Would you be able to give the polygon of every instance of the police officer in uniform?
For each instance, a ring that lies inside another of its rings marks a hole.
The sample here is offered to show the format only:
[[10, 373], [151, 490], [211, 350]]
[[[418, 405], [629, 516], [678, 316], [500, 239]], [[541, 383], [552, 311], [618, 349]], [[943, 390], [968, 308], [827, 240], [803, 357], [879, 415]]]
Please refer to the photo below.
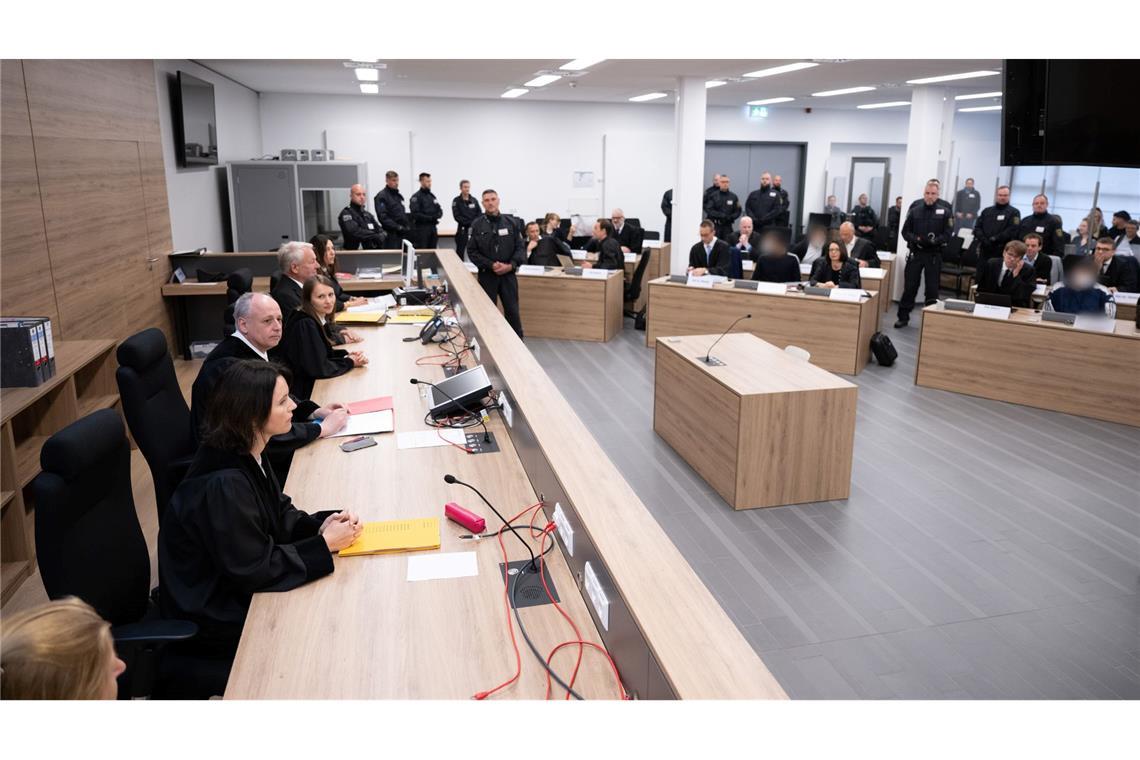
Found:
[[910, 207], [902, 229], [902, 235], [910, 250], [906, 261], [904, 273], [905, 288], [898, 309], [898, 318], [893, 327], [902, 328], [909, 324], [909, 314], [914, 306], [917, 292], [925, 271], [925, 302], [930, 305], [936, 301], [939, 289], [941, 254], [953, 234], [954, 220], [952, 206], [939, 198], [939, 184], [929, 181], [925, 187], [922, 203]]
[[956, 222], [955, 227], [955, 232], [961, 229], [972, 229], [975, 225], [980, 203], [980, 195], [974, 188], [974, 178], [967, 178], [963, 189], [959, 190], [956, 196], [954, 205]]
[[438, 223], [443, 213], [439, 203], [431, 190], [431, 174], [422, 171], [419, 175], [420, 188], [409, 200], [409, 213], [414, 234], [413, 245], [419, 248], [432, 249], [438, 248]]
[[730, 182], [728, 175], [719, 175], [719, 187], [707, 196], [704, 205], [705, 217], [714, 223], [717, 237], [727, 242], [732, 236], [733, 223], [742, 213], [738, 197], [729, 190]]
[[1002, 256], [1006, 243], [1020, 238], [1019, 231], [1021, 220], [1020, 211], [1009, 204], [1011, 192], [1009, 186], [1000, 186], [995, 193], [995, 204], [981, 211], [976, 220], [973, 229], [974, 239], [978, 241], [978, 258], [977, 271], [982, 271], [989, 259]]
[[387, 236], [388, 248], [400, 248], [402, 240], [409, 237], [410, 229], [410, 222], [404, 207], [404, 198], [398, 189], [399, 177], [397, 172], [390, 170], [385, 173], [386, 186], [374, 198], [374, 203], [376, 214]]
[[507, 215], [501, 214], [499, 208], [500, 200], [496, 190], [488, 189], [482, 193], [483, 214], [472, 223], [467, 250], [468, 258], [478, 269], [478, 281], [494, 304], [501, 297], [505, 318], [521, 339], [523, 334], [519, 310], [517, 268], [526, 262], [522, 235], [523, 231], [515, 220]]
[[782, 211], [780, 192], [771, 184], [771, 176], [767, 171], [760, 175], [760, 187], [748, 195], [745, 206], [745, 212], [751, 218], [758, 233], [762, 235], [772, 228], [776, 227]]
[[865, 193], [858, 196], [858, 202], [852, 209], [848, 220], [854, 225], [856, 236], [869, 240], [873, 239], [879, 223], [877, 216], [873, 208], [869, 206], [869, 198]]
[[380, 224], [372, 214], [365, 208], [366, 194], [364, 187], [355, 183], [350, 189], [350, 204], [340, 212], [338, 220], [344, 241], [343, 250], [356, 250], [362, 248], [366, 250], [383, 248], [385, 237]]
[[666, 219], [662, 241], [665, 242], [671, 242], [671, 231], [673, 192], [672, 187], [664, 193], [661, 203], [661, 209]]
[[1048, 198], [1044, 195], [1036, 195], [1033, 200], [1033, 214], [1022, 219], [1019, 231], [1019, 238], [1023, 239], [1026, 234], [1034, 232], [1042, 236], [1043, 240], [1042, 254], [1062, 256], [1064, 248], [1064, 234], [1059, 218], [1048, 212]]
[[782, 177], [776, 174], [773, 178], [773, 187], [778, 193], [780, 197], [782, 209], [780, 214], [776, 220], [776, 225], [784, 230], [789, 227], [790, 217], [790, 198], [786, 189], [782, 188]]
[[470, 228], [475, 219], [480, 216], [477, 202], [470, 193], [470, 182], [462, 179], [459, 186], [461, 193], [452, 200], [452, 211], [453, 217], [457, 224], [457, 228], [455, 240], [456, 250], [461, 257], [465, 255], [469, 237]]

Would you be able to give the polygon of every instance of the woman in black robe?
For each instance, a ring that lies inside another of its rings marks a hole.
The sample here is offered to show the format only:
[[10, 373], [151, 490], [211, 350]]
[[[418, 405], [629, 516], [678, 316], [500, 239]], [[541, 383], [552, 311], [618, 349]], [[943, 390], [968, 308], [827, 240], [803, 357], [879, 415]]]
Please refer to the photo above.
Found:
[[335, 296], [331, 281], [322, 275], [316, 275], [304, 284], [301, 307], [285, 316], [283, 336], [274, 357], [285, 363], [293, 375], [292, 387], [294, 395], [303, 398], [311, 398], [315, 381], [339, 376], [368, 363], [367, 357], [360, 351], [348, 352], [335, 348]]

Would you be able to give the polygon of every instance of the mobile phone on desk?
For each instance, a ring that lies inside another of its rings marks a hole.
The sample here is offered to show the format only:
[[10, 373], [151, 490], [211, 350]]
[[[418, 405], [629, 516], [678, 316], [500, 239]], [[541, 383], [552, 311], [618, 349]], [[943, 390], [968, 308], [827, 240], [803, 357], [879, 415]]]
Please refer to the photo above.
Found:
[[376, 441], [372, 436], [362, 435], [348, 440], [339, 445], [341, 450], [347, 453], [377, 445]]

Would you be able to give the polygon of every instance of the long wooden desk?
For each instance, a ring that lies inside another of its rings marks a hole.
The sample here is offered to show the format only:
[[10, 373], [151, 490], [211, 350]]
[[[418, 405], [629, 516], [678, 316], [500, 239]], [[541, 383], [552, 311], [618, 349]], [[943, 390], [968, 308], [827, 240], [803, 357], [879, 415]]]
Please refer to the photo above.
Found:
[[[1116, 297], [1116, 319], [1135, 323], [1137, 307], [1135, 299], [1136, 293], [1117, 293]], [[1047, 288], [1044, 284], [1039, 283], [1032, 297], [1032, 303], [1035, 309], [1040, 310], [1048, 297]], [[973, 283], [969, 289], [969, 301], [976, 301], [977, 284]]]
[[719, 334], [656, 339], [654, 430], [736, 510], [849, 498], [858, 389], [855, 385], [747, 333], [733, 333], [717, 343], [713, 356], [723, 358], [723, 366], [707, 366], [702, 359]]
[[[622, 302], [624, 283], [621, 271], [613, 270], [603, 279], [565, 274], [561, 269], [551, 269], [540, 275], [518, 274], [520, 315], [525, 335], [529, 337], [604, 342], [613, 338], [623, 326]], [[474, 271], [471, 279], [476, 279]]]
[[[866, 290], [879, 293], [880, 311], [885, 313], [893, 299], [893, 283], [891, 274], [896, 254], [884, 251], [879, 251], [882, 268], [861, 268], [861, 275], [862, 286]], [[746, 277], [750, 277], [755, 268], [755, 263], [750, 260], [744, 260], [742, 266]], [[808, 281], [811, 270], [811, 264], [800, 264], [801, 281]]]
[[[448, 472], [479, 487], [502, 511], [514, 513], [542, 499], [548, 518], [558, 502], [575, 534], [572, 554], [561, 540], [547, 559], [559, 596], [587, 638], [603, 641], [615, 659], [627, 689], [638, 698], [785, 698], [785, 694], [740, 633], [668, 539], [543, 370], [452, 252], [437, 253], [464, 334], [477, 342], [480, 360], [511, 410], [509, 420], [496, 413], [488, 423], [502, 450], [497, 454], [467, 455], [452, 447], [398, 450], [391, 435], [377, 436], [380, 445], [350, 454], [339, 452], [335, 442], [320, 441], [296, 453], [286, 490], [304, 508], [349, 507], [370, 519], [441, 514], [444, 502], [452, 500], [488, 517], [488, 529], [495, 529], [495, 519], [469, 490], [442, 482]], [[441, 551], [476, 551], [480, 574], [474, 578], [408, 583], [405, 555], [338, 559], [335, 574], [288, 593], [255, 595], [226, 694], [227, 698], [464, 698], [505, 680], [514, 670], [504, 612], [498, 541], [459, 542], [460, 527], [443, 522]], [[373, 361], [368, 367], [316, 385], [316, 399], [349, 401], [387, 393], [395, 396], [397, 431], [421, 430], [425, 407], [408, 377], [440, 380], [441, 369], [412, 365], [428, 348], [401, 340], [416, 329], [390, 325], [362, 328]], [[543, 653], [573, 634], [550, 606], [519, 610]], [[587, 651], [578, 684], [586, 697], [614, 698], [617, 690], [601, 656]], [[521, 641], [522, 680], [495, 698], [541, 698], [545, 690], [545, 674]], [[579, 591], [588, 564], [610, 603], [605, 621]], [[576, 654], [569, 646], [553, 660], [559, 674], [569, 675]], [[512, 560], [527, 556], [513, 536], [504, 543]]]
[[963, 312], [946, 311], [942, 302], [924, 308], [915, 380], [917, 385], [1136, 426], [1140, 426], [1140, 408], [1135, 401], [1140, 397], [1140, 334], [1134, 324], [1116, 319], [1114, 334], [1082, 330], [1055, 323], [1040, 322], [1040, 314], [1029, 310], [1015, 310], [1008, 320], [994, 320]]
[[795, 293], [776, 295], [734, 288], [730, 282], [707, 288], [692, 287], [660, 278], [649, 283], [649, 303], [646, 334], [647, 345], [654, 348], [657, 337], [691, 335], [717, 334], [743, 315], [751, 313], [752, 319], [742, 321], [733, 328], [733, 332], [749, 332], [781, 348], [796, 345], [810, 352], [812, 363], [827, 370], [844, 374], [858, 374], [869, 361], [871, 336], [878, 328], [880, 312], [877, 292], [858, 303], [836, 301], [829, 298]]

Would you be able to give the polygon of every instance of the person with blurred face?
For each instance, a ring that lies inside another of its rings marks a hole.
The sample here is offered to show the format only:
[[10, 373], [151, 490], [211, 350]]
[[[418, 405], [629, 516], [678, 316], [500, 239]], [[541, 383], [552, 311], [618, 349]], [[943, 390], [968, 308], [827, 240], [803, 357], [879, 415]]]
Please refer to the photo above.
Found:
[[795, 255], [804, 264], [813, 264], [818, 259], [824, 256], [824, 249], [828, 236], [828, 229], [817, 225], [809, 227], [806, 236], [790, 248], [790, 253]]
[[1112, 293], [1102, 286], [1098, 285], [1098, 267], [1092, 255], [1074, 265], [1066, 277], [1064, 284], [1053, 289], [1045, 303], [1043, 310], [1075, 314], [1093, 314], [1116, 318], [1116, 305]]

